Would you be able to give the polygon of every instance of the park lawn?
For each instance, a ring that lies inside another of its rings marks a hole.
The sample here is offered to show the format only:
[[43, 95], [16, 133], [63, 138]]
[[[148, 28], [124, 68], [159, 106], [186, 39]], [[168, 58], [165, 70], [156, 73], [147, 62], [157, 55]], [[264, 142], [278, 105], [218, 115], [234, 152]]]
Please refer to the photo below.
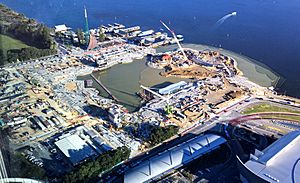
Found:
[[7, 50], [14, 49], [19, 49], [29, 47], [31, 47], [27, 45], [21, 41], [10, 37], [2, 34], [0, 34], [0, 49], [2, 49], [4, 53], [5, 57], [6, 56]]
[[251, 106], [242, 111], [242, 114], [250, 114], [262, 112], [286, 112], [299, 113], [300, 115], [300, 111], [288, 109], [288, 108], [281, 107], [273, 105], [267, 104], [256, 104], [258, 105]]

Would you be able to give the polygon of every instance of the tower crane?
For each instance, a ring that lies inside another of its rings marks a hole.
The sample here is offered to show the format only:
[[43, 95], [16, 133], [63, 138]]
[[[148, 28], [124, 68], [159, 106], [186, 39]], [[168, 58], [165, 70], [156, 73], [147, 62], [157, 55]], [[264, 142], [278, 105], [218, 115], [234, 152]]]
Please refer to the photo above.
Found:
[[178, 40], [176, 35], [174, 31], [169, 28], [161, 19], [160, 21], [165, 28], [171, 33], [177, 44], [184, 57], [184, 61], [188, 60], [188, 59], [181, 45]]

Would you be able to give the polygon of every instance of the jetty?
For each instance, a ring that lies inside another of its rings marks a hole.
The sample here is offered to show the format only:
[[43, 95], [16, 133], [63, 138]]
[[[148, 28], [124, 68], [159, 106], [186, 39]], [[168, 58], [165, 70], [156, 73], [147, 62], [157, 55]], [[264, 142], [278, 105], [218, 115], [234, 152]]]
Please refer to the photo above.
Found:
[[106, 91], [110, 96], [112, 99], [118, 102], [120, 101], [105, 87], [100, 80], [97, 79], [93, 74], [94, 73], [91, 73], [91, 77]]

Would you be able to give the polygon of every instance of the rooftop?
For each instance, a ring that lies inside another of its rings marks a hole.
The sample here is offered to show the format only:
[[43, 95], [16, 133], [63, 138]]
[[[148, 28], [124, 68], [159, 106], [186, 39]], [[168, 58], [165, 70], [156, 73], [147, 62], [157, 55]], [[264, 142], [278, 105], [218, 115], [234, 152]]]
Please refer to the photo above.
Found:
[[67, 26], [63, 24], [61, 25], [59, 25], [55, 26], [55, 32], [65, 31], [69, 28], [65, 27]]
[[66, 137], [56, 142], [55, 143], [55, 144], [60, 150], [74, 165], [79, 163], [81, 161], [91, 156], [96, 154], [96, 152], [83, 140], [77, 135], [74, 134]]
[[165, 151], [149, 159], [142, 162], [136, 167], [132, 168], [125, 172], [124, 179], [124, 183], [137, 182], [135, 183], [143, 182], [147, 182], [152, 180], [164, 173], [176, 168], [180, 167], [180, 166], [189, 162], [196, 158], [217, 148], [222, 144], [226, 142], [226, 140], [220, 136], [211, 134], [203, 135], [194, 138], [175, 147]]
[[300, 155], [299, 156], [300, 148], [300, 131], [293, 131], [279, 139], [272, 144], [261, 152], [256, 154], [245, 164], [252, 172], [256, 174], [260, 177], [269, 182], [296, 182], [292, 180], [300, 181], [300, 165], [299, 161]]
[[180, 81], [180, 82], [172, 84], [166, 87], [159, 89], [159, 93], [162, 94], [169, 94], [173, 92], [181, 87], [185, 86], [187, 83], [184, 81]]

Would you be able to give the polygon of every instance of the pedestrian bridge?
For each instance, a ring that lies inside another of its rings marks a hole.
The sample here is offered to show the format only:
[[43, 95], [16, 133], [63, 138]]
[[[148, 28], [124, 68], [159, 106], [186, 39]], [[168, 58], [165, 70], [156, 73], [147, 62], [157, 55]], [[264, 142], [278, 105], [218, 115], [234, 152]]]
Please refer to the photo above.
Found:
[[203, 155], [208, 153], [218, 148], [227, 141], [222, 137], [217, 135], [211, 134], [204, 135], [198, 136], [186, 142], [182, 143], [163, 152], [155, 156], [145, 160], [137, 166], [130, 169], [125, 172], [124, 177], [124, 183], [129, 183], [136, 182], [134, 183], [150, 182], [175, 169], [179, 168], [184, 165]]

